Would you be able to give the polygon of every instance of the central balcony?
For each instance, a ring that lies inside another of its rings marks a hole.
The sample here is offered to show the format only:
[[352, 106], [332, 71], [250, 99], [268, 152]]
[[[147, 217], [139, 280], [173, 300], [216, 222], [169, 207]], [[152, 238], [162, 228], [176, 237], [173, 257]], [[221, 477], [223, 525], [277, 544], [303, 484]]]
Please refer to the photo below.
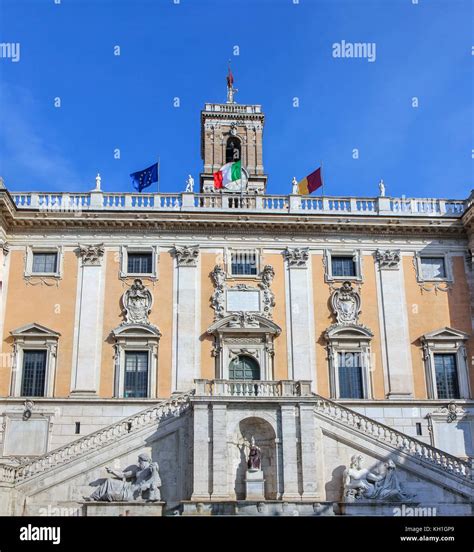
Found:
[[250, 380], [227, 380], [217, 379], [213, 380], [201, 379], [195, 379], [195, 396], [202, 396], [225, 397], [240, 397], [244, 398], [255, 397], [263, 398], [272, 397], [276, 398], [283, 397], [294, 397], [311, 396], [311, 381], [305, 381], [283, 380], [276, 381]]

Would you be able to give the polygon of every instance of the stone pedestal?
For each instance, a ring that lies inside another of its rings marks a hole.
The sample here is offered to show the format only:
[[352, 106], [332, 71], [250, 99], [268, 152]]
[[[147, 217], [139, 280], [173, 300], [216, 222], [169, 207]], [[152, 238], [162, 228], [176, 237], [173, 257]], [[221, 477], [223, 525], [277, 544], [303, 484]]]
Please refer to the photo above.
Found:
[[136, 502], [102, 502], [95, 501], [91, 502], [81, 502], [84, 517], [85, 516], [122, 516], [126, 517], [131, 516], [143, 516], [147, 517], [152, 516], [162, 516], [165, 502]]
[[246, 500], [265, 500], [264, 491], [264, 485], [265, 481], [262, 469], [256, 470], [249, 469], [247, 470], [245, 482], [246, 484]]

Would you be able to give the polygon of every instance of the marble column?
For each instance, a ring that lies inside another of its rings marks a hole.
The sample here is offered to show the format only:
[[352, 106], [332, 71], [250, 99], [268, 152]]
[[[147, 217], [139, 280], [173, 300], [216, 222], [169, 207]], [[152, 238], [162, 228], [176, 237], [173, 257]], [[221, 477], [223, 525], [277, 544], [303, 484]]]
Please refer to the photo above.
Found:
[[286, 273], [287, 303], [287, 328], [289, 344], [289, 369], [288, 378], [295, 380], [308, 380], [312, 382], [312, 390], [316, 392], [316, 363], [313, 307], [312, 286], [310, 271], [308, 267], [309, 259], [309, 250], [305, 248], [286, 249], [285, 256], [287, 267]]
[[383, 356], [383, 366], [386, 378], [387, 390], [388, 399], [404, 399], [413, 397], [413, 380], [410, 341], [408, 331], [408, 319], [406, 307], [406, 299], [400, 250], [386, 251], [377, 250], [375, 257], [377, 264], [376, 278], [377, 278], [380, 313], [380, 321]]
[[200, 287], [199, 256], [199, 246], [191, 247], [184, 246], [182, 247], [175, 247], [174, 251], [176, 260], [176, 273], [175, 277], [176, 293], [175, 322], [174, 326], [175, 332], [175, 355], [173, 381], [173, 391], [185, 392], [193, 388], [195, 379], [200, 377]]
[[210, 444], [209, 425], [209, 407], [207, 403], [204, 404], [194, 403], [193, 410], [193, 414], [194, 428], [193, 433], [194, 437], [193, 450], [193, 488], [192, 501], [205, 501], [210, 499], [210, 463], [211, 459], [209, 453]]
[[298, 470], [299, 472], [297, 448], [296, 407], [293, 405], [281, 405], [282, 443], [283, 479], [283, 493], [282, 500], [288, 500], [301, 499], [298, 486]]
[[227, 406], [224, 404], [213, 404], [212, 407], [212, 462], [213, 470], [212, 499], [216, 500], [229, 499], [228, 479], [227, 438]]
[[317, 492], [317, 467], [316, 440], [316, 436], [314, 418], [314, 405], [310, 404], [301, 404], [299, 409], [300, 417], [300, 435], [301, 457], [302, 485], [302, 499], [309, 500], [320, 498]]
[[71, 388], [71, 394], [89, 396], [94, 396], [98, 394], [100, 378], [101, 358], [103, 331], [102, 325], [104, 301], [105, 273], [105, 263], [103, 263], [104, 249], [103, 244], [98, 245], [80, 246], [78, 250], [79, 266], [76, 306], [73, 365]]

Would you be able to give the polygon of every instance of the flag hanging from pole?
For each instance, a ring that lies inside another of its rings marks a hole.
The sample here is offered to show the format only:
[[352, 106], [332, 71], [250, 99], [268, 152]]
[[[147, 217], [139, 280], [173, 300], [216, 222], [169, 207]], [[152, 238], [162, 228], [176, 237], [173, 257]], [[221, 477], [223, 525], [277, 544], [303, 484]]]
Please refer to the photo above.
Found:
[[321, 171], [321, 167], [313, 172], [302, 180], [298, 182], [298, 193], [301, 195], [308, 195], [315, 191], [323, 185]]
[[158, 182], [158, 163], [155, 164], [141, 171], [130, 174], [134, 188], [139, 192], [148, 187], [154, 182]]

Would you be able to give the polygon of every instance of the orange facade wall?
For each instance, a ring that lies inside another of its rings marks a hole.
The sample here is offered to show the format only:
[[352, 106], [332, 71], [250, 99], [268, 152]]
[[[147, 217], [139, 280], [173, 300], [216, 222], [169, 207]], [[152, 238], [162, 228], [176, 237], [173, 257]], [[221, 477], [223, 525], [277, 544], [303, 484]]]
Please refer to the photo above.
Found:
[[[330, 307], [331, 290], [324, 279], [324, 272], [323, 255], [314, 254], [312, 258], [315, 334], [316, 343], [317, 389], [319, 394], [329, 397], [330, 393], [329, 376], [329, 365], [327, 356], [326, 341], [324, 337], [325, 332], [330, 325], [336, 322]], [[363, 283], [360, 290], [361, 298], [361, 314], [358, 321], [369, 328], [374, 334], [371, 344], [372, 357], [371, 362], [372, 370], [371, 374], [374, 399], [384, 399], [385, 395], [379, 323], [379, 310], [376, 285], [374, 258], [370, 255], [365, 255], [362, 260], [363, 264]], [[338, 287], [343, 283], [338, 281], [334, 285]], [[353, 284], [353, 288], [357, 289], [357, 284]]]
[[[158, 281], [154, 282], [144, 277], [143, 282], [152, 292], [154, 299], [152, 310], [149, 317], [150, 322], [159, 328], [162, 334], [159, 344], [157, 380], [157, 396], [164, 398], [170, 396], [171, 392], [172, 340], [173, 292], [173, 260], [171, 254], [167, 252], [160, 252]], [[112, 397], [114, 390], [114, 352], [113, 342], [110, 338], [110, 332], [123, 321], [121, 306], [121, 297], [133, 281], [130, 277], [125, 281], [119, 280], [120, 262], [119, 250], [106, 252], [106, 261], [107, 265], [106, 276], [106, 298], [104, 306], [103, 327], [102, 365], [100, 383], [100, 397]]]
[[271, 286], [271, 288], [275, 296], [275, 306], [273, 312], [273, 320], [282, 330], [280, 335], [274, 339], [274, 379], [279, 380], [284, 379], [288, 379], [288, 356], [287, 343], [286, 320], [285, 272], [284, 259], [281, 254], [265, 254], [263, 261], [262, 268], [267, 264], [272, 266], [275, 272], [275, 276]]
[[[464, 261], [462, 257], [452, 257], [454, 284], [449, 291], [435, 291], [434, 287], [428, 283], [425, 287], [431, 291], [422, 290], [417, 281], [413, 256], [403, 258], [409, 331], [412, 359], [415, 394], [415, 398], [427, 399], [425, 369], [420, 342], [420, 338], [423, 334], [437, 330], [446, 326], [471, 334], [470, 299], [469, 290], [464, 267]], [[474, 343], [472, 337], [468, 343], [468, 359], [472, 358]], [[471, 390], [474, 382], [473, 371], [471, 365]]]
[[211, 298], [214, 291], [214, 285], [210, 274], [217, 264], [222, 264], [217, 261], [222, 260], [222, 254], [210, 253], [202, 253], [200, 258], [201, 268], [201, 337], [201, 378], [208, 379], [216, 379], [215, 359], [212, 355], [213, 344], [214, 340], [213, 336], [206, 333], [207, 329], [211, 326], [214, 321], [214, 310], [211, 305]]
[[[57, 281], [52, 278], [46, 278], [44, 283], [37, 277], [32, 277], [29, 284], [24, 278], [25, 262], [25, 251], [19, 250], [13, 250], [9, 255], [9, 265], [8, 288], [5, 306], [4, 341], [4, 352], [8, 353], [12, 351], [13, 341], [10, 335], [11, 331], [28, 324], [34, 322], [60, 333], [54, 391], [54, 397], [68, 397], [70, 392], [72, 359], [77, 282], [78, 262], [76, 254], [72, 251], [64, 253], [63, 264], [63, 278]], [[0, 376], [0, 394], [5, 397], [10, 392], [11, 368], [2, 365]]]

